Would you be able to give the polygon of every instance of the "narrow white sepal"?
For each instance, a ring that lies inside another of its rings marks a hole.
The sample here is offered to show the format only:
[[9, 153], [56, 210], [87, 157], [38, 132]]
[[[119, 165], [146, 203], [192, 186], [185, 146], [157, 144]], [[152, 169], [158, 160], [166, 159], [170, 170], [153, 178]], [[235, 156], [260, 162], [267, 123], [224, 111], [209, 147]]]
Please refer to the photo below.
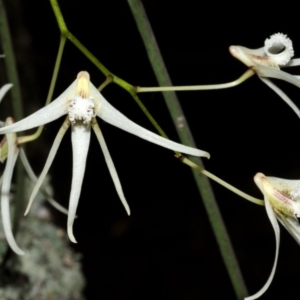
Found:
[[277, 218], [280, 222], [292, 236], [296, 241], [300, 246], [300, 226], [299, 221], [292, 217], [283, 215], [277, 214]]
[[96, 101], [98, 100], [99, 103], [98, 108], [96, 107], [96, 115], [106, 122], [143, 139], [171, 150], [176, 151], [195, 156], [207, 157], [207, 158], [211, 157], [209, 153], [201, 150], [183, 145], [172, 141], [162, 137], [148, 130], [147, 130], [133, 122], [121, 113], [116, 109], [108, 102], [105, 99], [91, 83], [91, 88], [93, 92]]
[[10, 203], [9, 205], [10, 198], [9, 196], [11, 183], [12, 175], [16, 160], [18, 156], [19, 152], [15, 145], [15, 138], [12, 134], [7, 134], [8, 149], [8, 153], [7, 160], [3, 176], [3, 181], [1, 191], [1, 209], [3, 226], [5, 235], [9, 245], [14, 252], [19, 255], [25, 255], [24, 251], [18, 246], [13, 235], [11, 226], [10, 213]]
[[290, 83], [300, 88], [300, 80], [298, 79], [294, 76], [281, 70], [279, 70], [268, 68], [263, 68], [254, 66], [253, 68], [257, 75], [261, 77], [266, 77], [279, 79]]
[[7, 92], [13, 85], [9, 83], [4, 85], [3, 85], [0, 90], [0, 103]]
[[[24, 150], [23, 148], [20, 148], [20, 157], [24, 167], [31, 181], [36, 184], [36, 183], [38, 180], [34, 172], [31, 167]], [[42, 187], [40, 190], [40, 191], [47, 201], [55, 208], [61, 212], [67, 215], [68, 214], [68, 210], [57, 202], [57, 201], [50, 196], [49, 195]]]
[[276, 215], [266, 196], [265, 199], [264, 197], [265, 203], [266, 211], [273, 228], [275, 233], [276, 245], [275, 257], [274, 262], [271, 273], [267, 281], [263, 287], [258, 292], [251, 296], [245, 298], [245, 300], [253, 300], [258, 298], [263, 294], [264, 294], [270, 285], [274, 277], [278, 259], [279, 248], [280, 238], [280, 229], [277, 220]]
[[74, 95], [76, 88], [76, 80], [57, 98], [51, 103], [25, 118], [17, 122], [10, 125], [4, 127], [0, 129], [0, 134], [5, 134], [11, 132], [16, 132], [23, 131], [46, 124], [55, 120], [68, 113], [68, 106], [70, 101]]
[[300, 58], [294, 58], [296, 59], [292, 59], [287, 65], [281, 67], [290, 67], [299, 66], [300, 64]]
[[128, 215], [130, 215], [130, 209], [128, 204], [125, 198], [119, 178], [112, 159], [111, 157], [105, 141], [103, 135], [99, 126], [97, 122], [95, 121], [92, 125], [95, 133], [99, 142], [100, 146], [102, 150], [110, 173], [114, 183], [116, 190], [123, 205]]
[[86, 125], [79, 122], [76, 122], [72, 127], [72, 131], [71, 138], [72, 142], [73, 160], [73, 165], [72, 180], [70, 197], [69, 204], [69, 209], [67, 225], [67, 229], [68, 235], [70, 239], [73, 243], [77, 243], [73, 233], [73, 225], [75, 217], [82, 186], [82, 184], [86, 166], [86, 160], [90, 142], [90, 133], [91, 129], [89, 124]]
[[272, 82], [267, 78], [264, 78], [259, 76], [260, 79], [270, 88], [282, 98], [290, 107], [297, 115], [300, 119], [300, 111], [299, 109], [285, 93]]
[[55, 156], [62, 139], [66, 131], [69, 128], [70, 124], [67, 117], [56, 136], [50, 151], [46, 162], [41, 174], [40, 175], [36, 183], [32, 192], [24, 215], [26, 216], [28, 213], [33, 202], [47, 174]]

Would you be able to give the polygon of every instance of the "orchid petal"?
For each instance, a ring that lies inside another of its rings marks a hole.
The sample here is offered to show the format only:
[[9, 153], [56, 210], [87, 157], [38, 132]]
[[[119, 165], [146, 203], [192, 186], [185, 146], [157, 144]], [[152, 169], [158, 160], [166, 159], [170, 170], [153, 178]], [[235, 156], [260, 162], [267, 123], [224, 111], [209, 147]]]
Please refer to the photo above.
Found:
[[93, 128], [99, 142], [100, 146], [102, 150], [110, 173], [114, 183], [116, 190], [123, 205], [128, 215], [130, 215], [130, 209], [128, 204], [123, 193], [122, 187], [116, 170], [112, 159], [108, 150], [107, 146], [100, 128], [97, 122], [95, 120], [92, 125]]
[[272, 225], [275, 233], [276, 243], [276, 247], [274, 263], [272, 269], [271, 273], [266, 283], [265, 284], [258, 292], [251, 296], [245, 298], [245, 300], [253, 300], [258, 298], [263, 294], [264, 294], [270, 285], [274, 277], [278, 259], [279, 248], [280, 238], [280, 230], [276, 217], [276, 215], [267, 197], [265, 197], [265, 205], [267, 213], [267, 214]]
[[7, 92], [13, 85], [9, 83], [4, 85], [3, 85], [0, 90], [0, 103]]
[[87, 125], [75, 123], [72, 127], [72, 132], [71, 136], [72, 141], [73, 161], [73, 169], [71, 191], [69, 203], [69, 209], [67, 225], [67, 229], [68, 235], [70, 239], [73, 243], [77, 243], [73, 233], [73, 225], [75, 217], [82, 186], [83, 179], [85, 171], [86, 164], [86, 160], [90, 142], [90, 125]]
[[[31, 167], [24, 150], [23, 148], [20, 148], [20, 157], [24, 167], [30, 179], [33, 183], [36, 183], [38, 180], [34, 172]], [[59, 204], [58, 202], [48, 195], [44, 188], [41, 188], [40, 191], [47, 201], [55, 208], [61, 212], [67, 215], [68, 214], [68, 210]]]
[[98, 99], [98, 108], [95, 114], [106, 122], [141, 138], [153, 143], [172, 150], [196, 156], [201, 156], [209, 158], [210, 154], [207, 152], [187, 146], [171, 141], [143, 128], [130, 120], [116, 109], [108, 102], [106, 100], [91, 83], [92, 94], [93, 92], [96, 102]]
[[277, 214], [277, 218], [280, 222], [292, 236], [296, 241], [300, 246], [300, 226], [299, 221], [292, 217], [283, 215], [284, 214]]
[[4, 127], [0, 129], [0, 134], [4, 134], [12, 132], [17, 132], [26, 130], [46, 124], [55, 120], [68, 113], [68, 108], [69, 102], [74, 96], [76, 84], [76, 80], [57, 98], [51, 103], [25, 118], [17, 122], [10, 125]]
[[279, 70], [263, 67], [259, 67], [255, 66], [254, 68], [253, 66], [254, 71], [261, 77], [267, 77], [279, 79], [290, 83], [300, 88], [300, 80], [296, 78], [292, 75], [281, 70]]
[[259, 76], [260, 79], [269, 87], [283, 99], [297, 115], [300, 119], [300, 111], [299, 109], [285, 93], [280, 89], [272, 82], [269, 79], [265, 78]]
[[19, 255], [25, 255], [24, 250], [20, 249], [16, 242], [12, 232], [10, 216], [10, 206], [9, 201], [10, 201], [9, 197], [12, 175], [13, 171], [19, 152], [15, 145], [15, 136], [11, 134], [7, 134], [8, 148], [9, 149], [8, 153], [7, 160], [3, 176], [3, 181], [1, 191], [1, 209], [3, 226], [5, 235], [9, 245], [14, 252]]
[[293, 59], [285, 66], [282, 67], [290, 67], [299, 66], [300, 64], [300, 58], [294, 58], [296, 59]]
[[27, 207], [24, 215], [27, 215], [34, 200], [47, 174], [55, 156], [62, 139], [65, 133], [66, 132], [70, 125], [68, 118], [67, 117], [57, 134], [50, 151], [46, 162], [41, 174], [40, 174], [39, 178], [36, 183], [33, 190]]
[[274, 202], [273, 205], [277, 209], [273, 211], [275, 211], [277, 218], [298, 243], [300, 246], [300, 225], [298, 219], [297, 219], [300, 215], [300, 180], [292, 180], [284, 179], [273, 177], [266, 177], [268, 184], [274, 189], [270, 189], [273, 193], [272, 199], [279, 199], [279, 201]]

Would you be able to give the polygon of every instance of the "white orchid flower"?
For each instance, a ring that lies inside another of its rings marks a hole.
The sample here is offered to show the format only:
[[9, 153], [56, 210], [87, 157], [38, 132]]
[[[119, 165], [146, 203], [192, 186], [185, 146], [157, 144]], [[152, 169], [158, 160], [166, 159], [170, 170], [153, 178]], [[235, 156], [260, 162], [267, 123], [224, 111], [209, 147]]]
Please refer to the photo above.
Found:
[[128, 214], [130, 214], [130, 210], [122, 190], [121, 184], [101, 131], [95, 117], [98, 116], [106, 122], [148, 141], [172, 150], [196, 156], [201, 156], [209, 158], [209, 153], [168, 140], [145, 129], [130, 120], [108, 103], [96, 88], [90, 81], [89, 74], [84, 71], [79, 73], [76, 80], [56, 99], [48, 105], [20, 121], [0, 129], [0, 134], [4, 134], [27, 130], [53, 121], [64, 115], [68, 115], [57, 135], [51, 149], [43, 170], [33, 191], [27, 208], [25, 214], [27, 214], [38, 190], [46, 175], [50, 167], [62, 139], [67, 129], [71, 126], [72, 133], [71, 135], [73, 154], [73, 169], [71, 190], [69, 202], [69, 209], [67, 225], [67, 229], [69, 237], [72, 242], [77, 243], [73, 234], [73, 224], [81, 190], [86, 163], [86, 159], [90, 141], [90, 132], [92, 127], [96, 135], [103, 152], [108, 167], [118, 194]]
[[254, 180], [264, 196], [266, 211], [275, 233], [276, 245], [275, 258], [271, 273], [265, 285], [255, 294], [244, 299], [251, 300], [259, 298], [269, 287], [273, 279], [277, 265], [280, 240], [280, 229], [277, 220], [284, 226], [297, 242], [300, 246], [300, 225], [298, 219], [300, 216], [300, 180], [289, 180], [272, 177], [267, 177], [261, 173], [257, 173], [254, 178]]
[[[37, 178], [32, 169], [27, 158], [24, 150], [19, 146], [19, 142], [23, 137], [18, 138], [15, 133], [7, 133], [0, 143], [0, 162], [3, 163], [7, 159], [5, 168], [0, 180], [1, 190], [1, 209], [2, 221], [5, 235], [9, 245], [14, 252], [19, 255], [24, 255], [24, 251], [18, 246], [13, 235], [10, 218], [10, 199], [11, 181], [14, 168], [17, 159], [19, 155], [26, 171], [31, 181], [35, 183], [37, 182]], [[69, 212], [52, 198], [47, 193], [42, 187], [41, 192], [51, 205], [60, 211], [66, 214]], [[6, 93], [12, 86], [12, 84], [5, 84], [0, 90], [0, 102]], [[0, 126], [12, 124], [14, 122], [12, 118], [7, 118], [5, 123], [0, 120]]]
[[[10, 217], [10, 196], [11, 184], [12, 176], [16, 161], [19, 156], [28, 175], [30, 179], [33, 183], [37, 183], [37, 178], [32, 169], [27, 158], [24, 150], [19, 146], [18, 141], [22, 139], [17, 137], [16, 133], [8, 133], [5, 137], [0, 144], [0, 162], [7, 160], [3, 175], [2, 175], [0, 180], [1, 184], [1, 210], [3, 226], [5, 235], [9, 245], [14, 252], [19, 255], [25, 255], [24, 251], [20, 249], [16, 242], [12, 232]], [[51, 205], [63, 213], [68, 214], [67, 210], [59, 204], [51, 197], [48, 194], [42, 187], [40, 192]], [[5, 125], [13, 124], [13, 119], [10, 117], [6, 119]], [[0, 125], [3, 127], [4, 123], [0, 121]]]
[[299, 76], [295, 76], [285, 72], [280, 69], [281, 68], [291, 67], [300, 65], [300, 59], [290, 59], [294, 56], [294, 52], [291, 40], [285, 35], [281, 33], [273, 34], [269, 39], [266, 39], [264, 47], [256, 49], [251, 49], [241, 46], [230, 46], [229, 50], [231, 54], [242, 62], [257, 74], [260, 79], [284, 100], [293, 110], [300, 119], [300, 111], [298, 108], [285, 93], [274, 84], [269, 78], [274, 78], [286, 81], [300, 88], [300, 83]]

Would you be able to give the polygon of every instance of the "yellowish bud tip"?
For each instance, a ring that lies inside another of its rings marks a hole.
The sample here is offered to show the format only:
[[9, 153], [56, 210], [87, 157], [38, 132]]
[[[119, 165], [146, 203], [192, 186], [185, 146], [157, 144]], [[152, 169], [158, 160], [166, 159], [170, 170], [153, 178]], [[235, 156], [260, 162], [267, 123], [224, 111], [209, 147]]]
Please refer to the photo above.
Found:
[[254, 177], [254, 181], [258, 187], [261, 191], [263, 193], [264, 193], [263, 190], [263, 181], [266, 177], [265, 175], [261, 173], [257, 173]]
[[88, 98], [90, 93], [89, 88], [90, 77], [89, 73], [85, 71], [82, 71], [78, 73], [77, 77], [77, 81], [76, 94], [81, 96], [83, 98]]
[[7, 117], [6, 120], [5, 124], [8, 125], [10, 125], [14, 123], [14, 119], [11, 117]]
[[298, 192], [298, 183], [293, 180], [289, 180], [272, 177], [267, 177], [261, 173], [257, 173], [254, 178], [255, 182], [265, 197], [269, 202], [273, 208], [283, 214], [294, 218], [300, 216], [300, 206]]
[[238, 47], [234, 46], [230, 46], [229, 49], [229, 51], [233, 57], [237, 57], [238, 55]]

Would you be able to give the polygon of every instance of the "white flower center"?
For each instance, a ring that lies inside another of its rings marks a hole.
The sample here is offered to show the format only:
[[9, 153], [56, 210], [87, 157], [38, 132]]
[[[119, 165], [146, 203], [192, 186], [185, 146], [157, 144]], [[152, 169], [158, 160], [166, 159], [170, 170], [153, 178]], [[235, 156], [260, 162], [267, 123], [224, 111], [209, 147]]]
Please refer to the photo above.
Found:
[[94, 104], [93, 97], [85, 98], [79, 97], [81, 96], [76, 96], [75, 98], [71, 100], [71, 103], [68, 109], [70, 122], [75, 123], [77, 119], [78, 120], [82, 120], [84, 124], [89, 124], [91, 120], [95, 115], [94, 110]]

